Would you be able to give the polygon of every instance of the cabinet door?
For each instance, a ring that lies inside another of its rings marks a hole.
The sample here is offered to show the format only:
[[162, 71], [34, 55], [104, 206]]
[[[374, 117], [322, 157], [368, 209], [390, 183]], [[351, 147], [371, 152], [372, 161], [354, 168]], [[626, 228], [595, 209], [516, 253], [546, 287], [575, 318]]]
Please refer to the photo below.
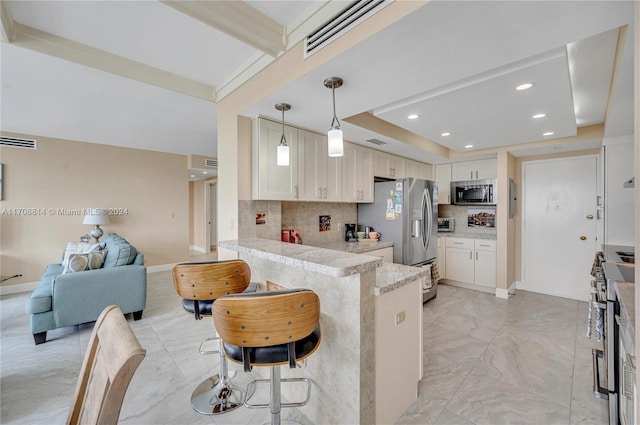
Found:
[[456, 248], [448, 246], [446, 247], [445, 262], [446, 266], [445, 267], [447, 279], [468, 283], [474, 283], [474, 267], [473, 250], [462, 248]]
[[475, 180], [475, 175], [476, 169], [474, 161], [469, 161], [465, 162], [452, 163], [451, 174], [451, 181], [458, 181]]
[[277, 147], [280, 143], [282, 132], [282, 124], [261, 118], [253, 120], [253, 170], [252, 193], [253, 199], [266, 200], [297, 200], [298, 158], [297, 128], [285, 126], [285, 135], [290, 151], [290, 166], [278, 166], [276, 162]]
[[388, 178], [393, 178], [391, 171], [391, 155], [380, 151], [375, 151], [374, 158], [374, 176]]
[[438, 187], [438, 204], [451, 204], [450, 184], [451, 180], [452, 164], [439, 164], [435, 166], [435, 177]]
[[477, 174], [477, 179], [493, 179], [497, 178], [497, 159], [488, 159], [484, 160], [479, 160], [475, 161]]
[[495, 288], [496, 286], [496, 251], [475, 250], [475, 284], [483, 286]]
[[406, 170], [406, 159], [392, 155], [389, 160], [390, 170], [391, 177], [396, 179], [408, 177]]
[[370, 203], [374, 201], [374, 179], [373, 170], [374, 154], [373, 150], [363, 147], [356, 146], [356, 172], [357, 176], [356, 180], [357, 184], [356, 188], [359, 193], [359, 201], [362, 202]]
[[326, 183], [327, 155], [320, 157], [318, 153], [321, 144], [320, 135], [303, 130], [298, 130], [298, 199], [306, 201], [319, 201], [323, 199], [324, 189]]
[[337, 157], [331, 158], [328, 156], [327, 139], [326, 135], [311, 132], [304, 130], [298, 130], [298, 190], [299, 200], [316, 201], [341, 201], [341, 175], [342, 167], [341, 158]]
[[438, 237], [438, 248], [437, 261], [438, 271], [441, 279], [447, 278], [446, 273], [446, 266], [445, 268], [446, 260], [446, 242], [443, 237]]
[[344, 155], [342, 159], [342, 201], [347, 202], [373, 202], [373, 151], [350, 143], [345, 143], [344, 148]]

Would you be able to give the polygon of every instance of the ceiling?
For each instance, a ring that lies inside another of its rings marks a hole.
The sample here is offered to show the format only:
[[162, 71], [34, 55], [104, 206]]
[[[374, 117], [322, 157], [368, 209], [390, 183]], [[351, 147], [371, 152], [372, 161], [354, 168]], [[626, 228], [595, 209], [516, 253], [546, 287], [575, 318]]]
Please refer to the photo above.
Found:
[[[331, 93], [322, 83], [329, 76], [343, 77], [344, 85], [336, 91], [336, 108], [347, 140], [427, 162], [440, 163], [472, 156], [482, 157], [505, 145], [517, 156], [600, 147], [601, 136], [573, 142], [581, 127], [604, 124], [604, 137], [633, 135], [633, 1], [563, 1], [545, 2], [433, 1], [242, 112], [246, 117], [264, 116], [281, 119], [274, 105], [283, 102], [293, 105], [284, 118], [291, 124], [323, 133], [331, 123]], [[351, 2], [343, 1], [123, 1], [2, 1], [1, 88], [0, 128], [5, 131], [189, 155], [217, 156], [216, 103]], [[451, 149], [450, 158], [425, 150], [418, 143], [370, 130], [354, 118], [363, 116], [389, 123]], [[535, 84], [529, 90], [517, 92], [514, 88], [525, 81]], [[382, 147], [369, 144], [368, 138], [384, 141]], [[545, 118], [532, 119], [532, 115], [545, 112]], [[418, 114], [418, 119], [408, 120], [408, 114]]]

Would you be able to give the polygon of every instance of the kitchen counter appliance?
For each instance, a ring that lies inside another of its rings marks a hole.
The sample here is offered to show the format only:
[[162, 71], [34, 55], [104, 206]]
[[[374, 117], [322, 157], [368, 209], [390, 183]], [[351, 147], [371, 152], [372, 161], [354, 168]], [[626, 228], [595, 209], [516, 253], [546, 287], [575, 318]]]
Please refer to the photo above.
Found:
[[438, 232], [445, 232], [449, 233], [454, 232], [455, 224], [455, 219], [450, 217], [438, 217], [437, 220], [437, 228]]
[[[358, 204], [358, 223], [370, 226], [382, 234], [385, 240], [394, 242], [394, 263], [415, 266], [431, 267], [437, 256], [437, 209], [438, 203], [436, 182], [412, 178], [406, 178], [394, 181], [375, 183], [373, 204]], [[430, 279], [431, 283], [423, 286], [423, 303], [437, 296], [437, 279]]]
[[455, 181], [450, 183], [451, 187], [452, 204], [457, 205], [479, 206], [488, 205], [496, 205], [497, 201], [497, 182], [494, 178], [487, 180]]

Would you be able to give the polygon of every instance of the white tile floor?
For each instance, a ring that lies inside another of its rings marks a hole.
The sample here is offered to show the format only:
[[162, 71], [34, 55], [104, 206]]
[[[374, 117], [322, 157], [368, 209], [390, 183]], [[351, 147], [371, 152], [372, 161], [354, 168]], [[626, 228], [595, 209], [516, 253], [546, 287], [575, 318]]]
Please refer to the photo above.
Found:
[[[606, 424], [607, 402], [595, 398], [591, 392], [591, 342], [584, 337], [586, 303], [519, 291], [516, 296], [508, 301], [483, 293], [442, 285], [437, 298], [424, 307], [425, 377], [420, 384], [419, 398], [399, 420], [397, 424], [567, 424]], [[243, 408], [227, 414], [209, 417], [193, 413], [189, 403], [191, 391], [204, 378], [217, 370], [216, 356], [200, 356], [197, 352], [199, 342], [211, 334], [212, 325], [209, 320], [196, 321], [181, 311], [169, 271], [149, 274], [148, 302], [142, 320], [129, 322], [147, 353], [128, 390], [121, 414], [121, 424], [251, 424], [268, 422], [268, 409], [250, 410]], [[35, 346], [29, 331], [29, 319], [24, 309], [28, 294], [14, 294], [0, 298], [0, 369], [1, 373], [0, 424], [59, 424], [65, 421], [91, 328], [90, 324], [51, 331], [45, 344]], [[303, 421], [296, 412], [286, 409], [283, 416], [292, 415]], [[247, 377], [239, 373], [240, 382], [246, 382]]]

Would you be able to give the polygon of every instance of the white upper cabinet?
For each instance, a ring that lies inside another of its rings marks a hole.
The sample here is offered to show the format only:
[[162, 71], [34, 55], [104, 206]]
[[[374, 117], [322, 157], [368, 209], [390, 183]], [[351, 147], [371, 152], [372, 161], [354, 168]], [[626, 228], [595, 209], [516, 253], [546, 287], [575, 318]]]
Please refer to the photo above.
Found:
[[451, 202], [450, 186], [451, 178], [452, 164], [448, 163], [449, 164], [437, 164], [435, 167], [435, 179], [437, 183], [438, 187], [438, 204], [450, 204]]
[[341, 181], [342, 167], [342, 158], [328, 157], [327, 136], [299, 129], [298, 134], [298, 199], [309, 201], [340, 201], [342, 189]]
[[347, 202], [355, 202], [366, 203], [373, 202], [373, 187], [374, 183], [373, 174], [374, 151], [351, 143], [344, 143], [344, 156], [342, 159], [342, 201]]
[[252, 197], [256, 200], [298, 200], [298, 188], [297, 184], [298, 176], [298, 132], [296, 128], [288, 126], [284, 129], [290, 155], [290, 166], [278, 166], [276, 162], [277, 147], [280, 143], [282, 132], [282, 124], [261, 118], [253, 119], [253, 158]]
[[433, 180], [433, 167], [432, 165], [408, 159], [405, 159], [405, 177], [409, 177], [428, 180]]
[[452, 164], [451, 181], [481, 180], [488, 179], [493, 179], [497, 178], [497, 159], [487, 159], [485, 160], [470, 161], [454, 163]]
[[403, 178], [406, 176], [405, 165], [405, 159], [380, 151], [375, 151], [374, 158], [374, 176], [393, 179], [396, 178]]

